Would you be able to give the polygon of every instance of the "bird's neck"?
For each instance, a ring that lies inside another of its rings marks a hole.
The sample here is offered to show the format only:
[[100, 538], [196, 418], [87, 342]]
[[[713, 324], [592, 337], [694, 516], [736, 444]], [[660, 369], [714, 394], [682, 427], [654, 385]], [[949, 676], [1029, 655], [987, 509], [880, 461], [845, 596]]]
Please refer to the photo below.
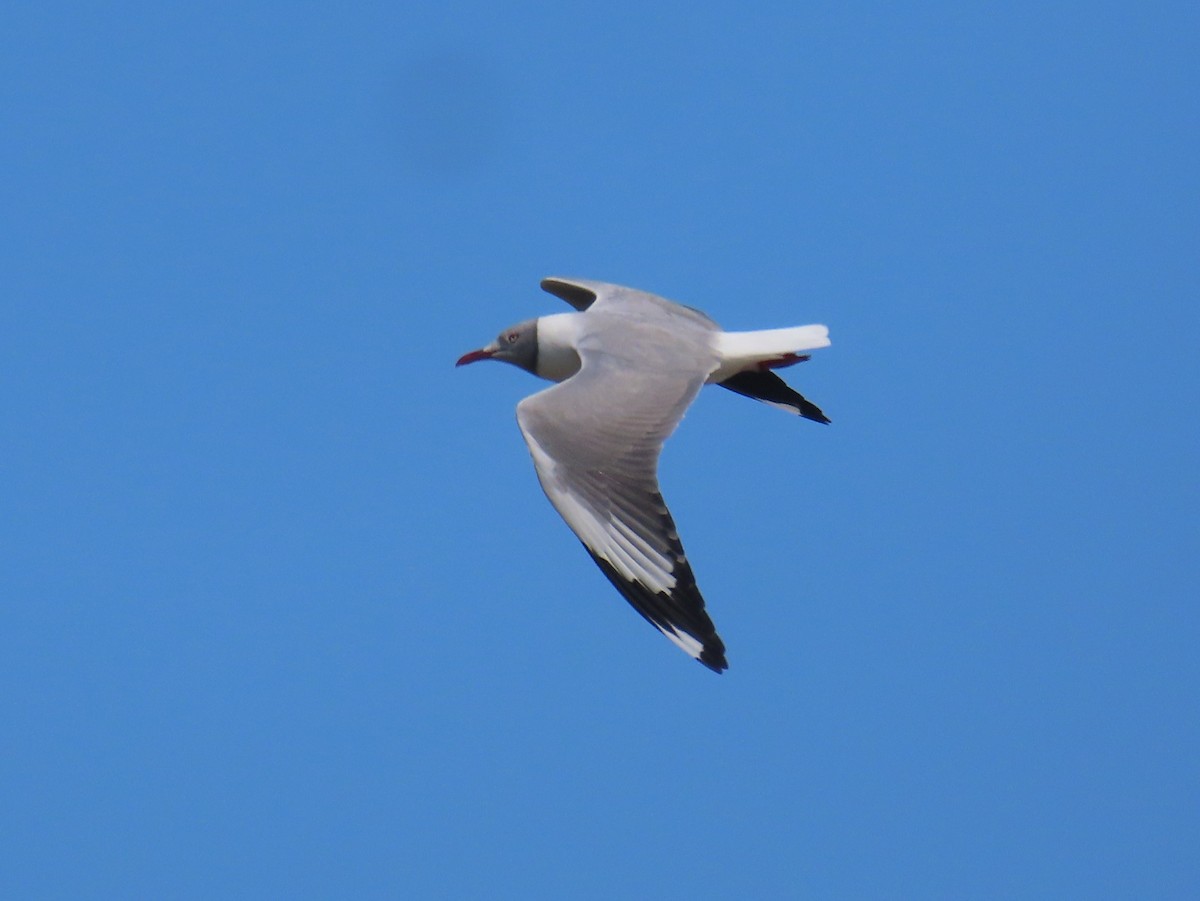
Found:
[[581, 313], [563, 313], [539, 317], [537, 327], [538, 350], [536, 376], [559, 383], [575, 374], [580, 369], [580, 359], [576, 349]]

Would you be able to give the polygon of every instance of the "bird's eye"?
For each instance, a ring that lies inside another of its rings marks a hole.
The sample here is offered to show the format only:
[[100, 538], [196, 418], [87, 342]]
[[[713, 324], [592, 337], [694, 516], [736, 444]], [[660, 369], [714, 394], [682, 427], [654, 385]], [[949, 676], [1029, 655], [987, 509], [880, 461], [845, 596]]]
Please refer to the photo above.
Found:
[[507, 334], [506, 339], [507, 343], [512, 344], [516, 343], [519, 336], [517, 332], [514, 332]]

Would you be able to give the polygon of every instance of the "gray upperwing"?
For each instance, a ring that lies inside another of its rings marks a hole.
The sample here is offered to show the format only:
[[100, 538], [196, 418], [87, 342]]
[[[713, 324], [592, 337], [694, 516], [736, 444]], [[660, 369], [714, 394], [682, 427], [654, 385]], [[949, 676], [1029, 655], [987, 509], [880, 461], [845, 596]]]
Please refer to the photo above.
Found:
[[651, 293], [619, 285], [591, 280], [556, 277], [546, 277], [539, 283], [543, 290], [567, 302], [580, 312], [591, 309], [595, 305], [597, 309], [643, 319], [663, 319], [677, 325], [690, 325], [706, 331], [718, 331], [718, 325], [701, 311]]

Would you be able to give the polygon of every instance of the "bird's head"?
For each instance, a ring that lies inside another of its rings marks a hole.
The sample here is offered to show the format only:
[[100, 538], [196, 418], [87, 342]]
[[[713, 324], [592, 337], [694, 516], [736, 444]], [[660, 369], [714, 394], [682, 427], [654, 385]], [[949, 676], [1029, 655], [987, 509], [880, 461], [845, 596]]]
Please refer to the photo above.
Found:
[[532, 319], [517, 324], [502, 331], [496, 340], [482, 348], [469, 352], [458, 359], [456, 366], [461, 366], [481, 360], [492, 359], [510, 363], [519, 367], [533, 374], [537, 374], [538, 343], [537, 334], [538, 319]]

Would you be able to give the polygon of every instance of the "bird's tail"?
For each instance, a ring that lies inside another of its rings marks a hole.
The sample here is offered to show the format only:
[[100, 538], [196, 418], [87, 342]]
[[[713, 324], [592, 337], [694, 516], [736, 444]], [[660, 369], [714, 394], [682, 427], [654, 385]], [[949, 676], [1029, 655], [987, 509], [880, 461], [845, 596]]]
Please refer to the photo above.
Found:
[[808, 358], [804, 352], [829, 346], [828, 329], [823, 325], [809, 325], [797, 327], [766, 330], [735, 332], [722, 332], [717, 335], [716, 347], [721, 359], [718, 369], [709, 377], [709, 382], [722, 382], [737, 373], [749, 370], [763, 371], [792, 365]]

